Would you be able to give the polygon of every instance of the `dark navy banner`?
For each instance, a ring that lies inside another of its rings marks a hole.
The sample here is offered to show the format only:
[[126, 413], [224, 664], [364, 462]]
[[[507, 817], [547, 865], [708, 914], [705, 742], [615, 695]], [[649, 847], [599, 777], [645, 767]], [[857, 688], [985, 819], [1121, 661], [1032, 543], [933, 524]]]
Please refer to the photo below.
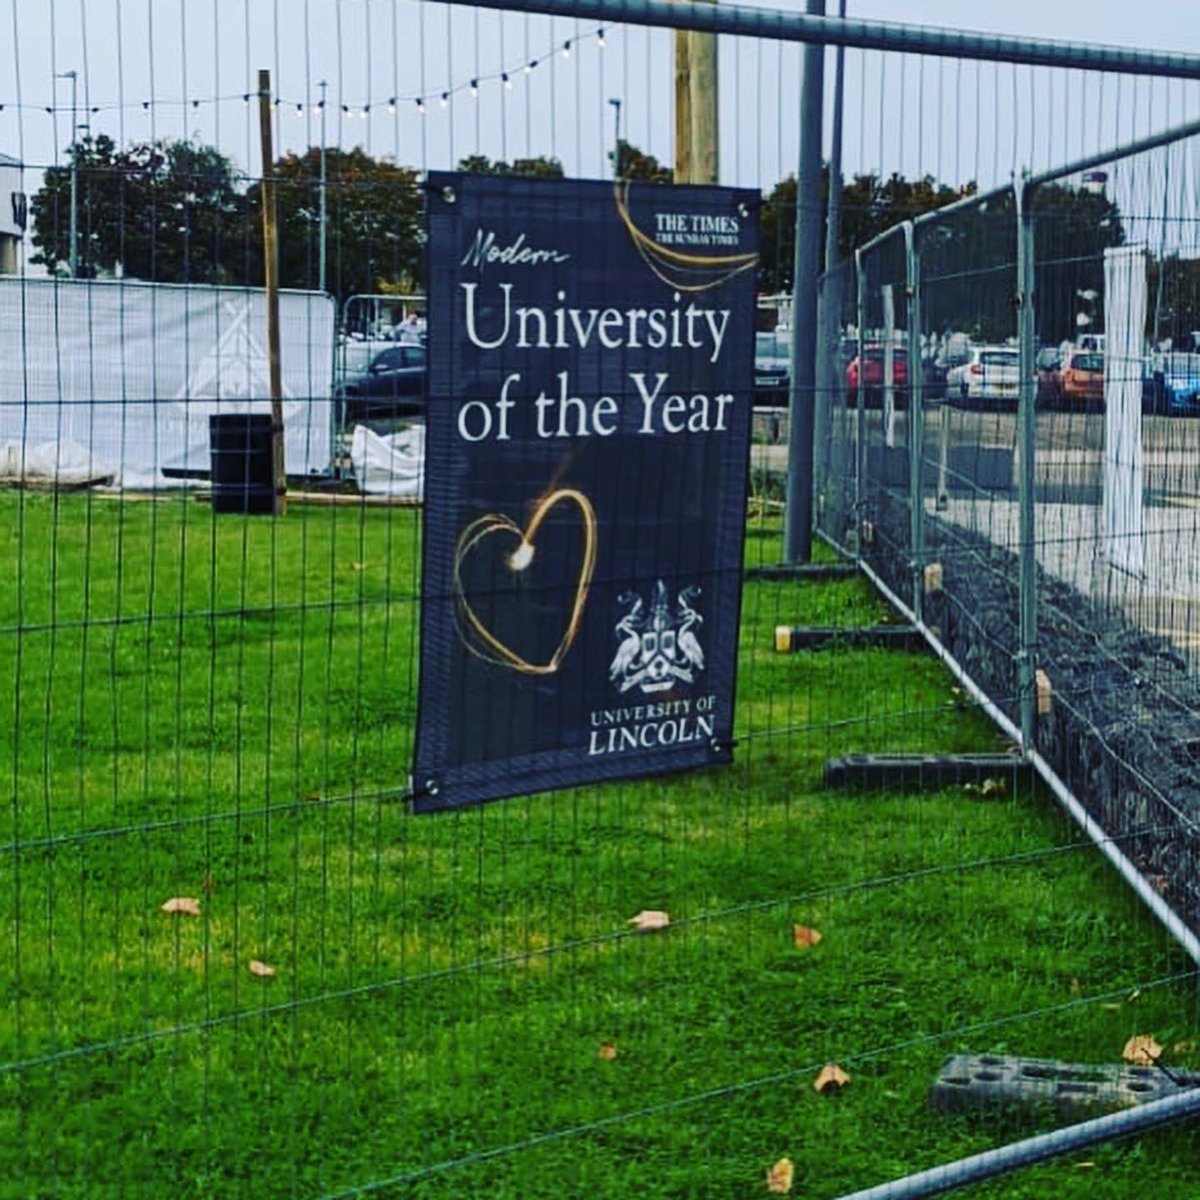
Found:
[[419, 711], [413, 785], [415, 810], [425, 811], [595, 781], [726, 763], [731, 759], [748, 445], [753, 386], [757, 195], [730, 189], [432, 174], [428, 182], [428, 380]]

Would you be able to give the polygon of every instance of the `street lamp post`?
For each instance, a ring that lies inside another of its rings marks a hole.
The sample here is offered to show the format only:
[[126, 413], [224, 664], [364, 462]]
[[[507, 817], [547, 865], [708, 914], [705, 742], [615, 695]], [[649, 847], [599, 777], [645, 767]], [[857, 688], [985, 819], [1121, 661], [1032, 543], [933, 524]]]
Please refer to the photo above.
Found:
[[326, 289], [327, 202], [326, 193], [326, 97], [327, 81], [322, 80], [319, 84], [321, 91], [320, 111], [321, 120], [319, 208], [319, 291], [324, 294]]
[[78, 159], [76, 139], [77, 131], [77, 73], [73, 69], [60, 74], [58, 78], [70, 79], [72, 87], [71, 112], [71, 165], [70, 188], [69, 267], [71, 278], [77, 277], [78, 261]]
[[608, 103], [614, 107], [615, 113], [615, 130], [614, 137], [613, 170], [614, 178], [619, 172], [620, 140], [620, 118], [622, 103], [621, 98], [610, 98]]

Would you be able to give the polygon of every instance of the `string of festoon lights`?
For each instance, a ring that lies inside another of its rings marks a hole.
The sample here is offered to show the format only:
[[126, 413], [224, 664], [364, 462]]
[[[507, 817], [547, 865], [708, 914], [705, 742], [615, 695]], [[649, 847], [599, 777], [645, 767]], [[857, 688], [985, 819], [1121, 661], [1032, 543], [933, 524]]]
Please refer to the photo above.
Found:
[[[570, 60], [574, 50], [586, 43], [594, 42], [599, 50], [606, 48], [606, 32], [602, 26], [593, 32], [575, 35], [548, 45], [544, 53], [517, 61], [501, 70], [474, 76], [422, 94], [393, 95], [356, 104], [327, 102], [323, 100], [305, 102], [276, 95], [271, 98], [275, 109], [300, 117], [321, 112], [325, 108], [349, 118], [368, 119], [372, 112], [395, 114], [403, 108], [422, 116], [430, 109], [447, 109], [458, 96], [467, 96], [479, 102], [485, 90], [493, 85], [506, 92], [513, 90], [517, 81], [522, 80], [557, 57]], [[246, 104], [259, 99], [256, 92], [248, 91], [193, 99], [154, 98], [137, 101], [103, 103], [79, 106], [0, 102], [0, 111], [20, 111], [70, 115], [73, 111], [78, 116], [125, 110], [197, 110], [204, 106], [239, 102]]]

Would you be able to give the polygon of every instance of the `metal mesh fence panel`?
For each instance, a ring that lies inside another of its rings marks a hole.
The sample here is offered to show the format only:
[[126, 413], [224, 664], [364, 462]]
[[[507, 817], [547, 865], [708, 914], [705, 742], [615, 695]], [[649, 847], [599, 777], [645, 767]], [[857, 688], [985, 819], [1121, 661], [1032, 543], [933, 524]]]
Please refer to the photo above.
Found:
[[[706, 52], [691, 6], [544, 4], [545, 13], [407, 0], [274, 6], [201, 0], [137, 11], [115, 0], [41, 7], [14, 4], [0, 57], [0, 298], [0, 526], [11, 568], [0, 594], [0, 673], [6, 682], [0, 757], [0, 1195], [76, 1198], [722, 1196], [786, 1193], [833, 1197], [1193, 1085], [1200, 1069], [1195, 961], [1114, 874], [1103, 852], [1116, 839], [1172, 905], [1196, 876], [1187, 792], [1193, 753], [1188, 575], [1191, 421], [1157, 409], [1147, 417], [1145, 559], [1137, 586], [1059, 575], [1050, 557], [1069, 536], [1081, 561], [1101, 536], [1099, 411], [1039, 413], [1040, 652], [1055, 709], [1039, 723], [1039, 746], [1112, 834], [1063, 817], [1000, 721], [1017, 713], [1015, 419], [1005, 374], [971, 375], [971, 342], [1005, 358], [1016, 331], [1016, 216], [1011, 190], [926, 218], [932, 208], [1158, 126], [1198, 98], [1176, 55], [1133, 62], [1071, 47], [1073, 68], [965, 57], [970, 38], [863, 25], [847, 38], [840, 236], [823, 284], [815, 467], [820, 541], [809, 564], [782, 562], [792, 308], [801, 45], [787, 34], [797, 14], [704, 5], [719, 33], [719, 182], [758, 193], [757, 325], [764, 369], [731, 406], [753, 432], [741, 555], [735, 722], [731, 765], [519, 795], [487, 806], [421, 816], [412, 804], [423, 610], [452, 598], [424, 587], [423, 495], [451, 474], [426, 451], [426, 356], [437, 342], [424, 222], [430, 172], [539, 176], [562, 207], [557, 180], [620, 180], [672, 194], [677, 66]], [[1046, 292], [1070, 297], [1044, 317], [1047, 341], [1099, 327], [1111, 309], [1103, 250], [1143, 245], [1156, 322], [1142, 394], [1168, 408], [1188, 391], [1175, 356], [1190, 313], [1192, 168], [1174, 159], [1120, 205], [1124, 239], [1090, 232], [1054, 265], [1055, 212], [1036, 208]], [[1192, 1193], [1198, 1135], [1179, 1126], [1027, 1171], [1024, 1194], [1084, 1197]], [[663, 551], [677, 507], [704, 512], [707, 476], [667, 487], [648, 453], [621, 463], [641, 553]], [[267, 182], [277, 207], [280, 280], [279, 423], [265, 310]], [[280, 501], [257, 436], [284, 428], [287, 512], [253, 512]], [[686, 331], [690, 292], [646, 284]], [[563, 471], [602, 477], [576, 437]]]
[[901, 226], [859, 252], [859, 302], [861, 317], [857, 353], [846, 369], [847, 403], [855, 407], [861, 451], [861, 510], [859, 538], [864, 558], [876, 566], [884, 577], [896, 582], [898, 592], [906, 597], [912, 592], [909, 579], [911, 556], [910, 520], [911, 482], [909, 441], [912, 429], [909, 395], [910, 365], [907, 334], [909, 289], [908, 277], [907, 229]]
[[1195, 720], [1193, 524], [1188, 512], [1195, 479], [1194, 394], [1195, 229], [1192, 217], [1196, 138], [1188, 137], [1037, 183], [1031, 197], [1037, 269], [1036, 335], [1038, 339], [1036, 517], [1040, 665], [1045, 711], [1038, 723], [1038, 746], [1084, 791], [1097, 820], [1193, 923], [1200, 908], [1196, 885], [1197, 831], [1190, 729]]
[[[924, 588], [930, 588], [928, 619], [937, 626], [945, 643], [1010, 716], [1016, 713], [1017, 679], [1013, 668], [1018, 648], [1016, 585], [1016, 414], [1019, 386], [1016, 308], [1016, 222], [1012, 191], [1004, 191], [979, 202], [965, 201], [954, 210], [918, 223], [916, 233], [920, 270], [927, 409], [921, 481], [925, 522]], [[1000, 595], [993, 601], [983, 602], [985, 581], [993, 581]]]
[[819, 313], [821, 340], [818, 354], [817, 415], [814, 439], [816, 450], [814, 466], [816, 526], [833, 545], [845, 548], [854, 540], [857, 501], [856, 408], [850, 407], [847, 373], [857, 354], [858, 304], [858, 279], [853, 261], [847, 260], [821, 276]]

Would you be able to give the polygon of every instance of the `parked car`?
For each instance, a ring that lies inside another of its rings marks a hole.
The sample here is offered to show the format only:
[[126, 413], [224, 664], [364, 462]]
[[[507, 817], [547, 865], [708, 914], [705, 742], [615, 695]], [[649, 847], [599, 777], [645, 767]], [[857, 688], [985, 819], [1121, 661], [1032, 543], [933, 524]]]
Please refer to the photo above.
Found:
[[373, 355], [365, 371], [347, 376], [335, 386], [334, 398], [340, 409], [343, 423], [375, 417], [395, 417], [422, 414], [425, 410], [427, 349], [421, 344], [395, 344]]
[[1104, 376], [1105, 362], [1103, 353], [1079, 348], [1072, 348], [1065, 354], [1057, 374], [1058, 379], [1057, 390], [1059, 402], [1066, 407], [1080, 409], [1091, 407], [1103, 407], [1104, 397]]
[[1148, 372], [1143, 382], [1143, 411], [1165, 415], [1200, 415], [1200, 353], [1173, 352], [1159, 356], [1150, 363]]
[[[878, 407], [882, 405], [885, 369], [885, 349], [884, 345], [867, 343], [860, 354], [851, 359], [846, 368], [845, 379], [847, 405], [856, 408], [860, 389], [863, 395], [865, 407]], [[892, 347], [894, 400], [897, 408], [905, 407], [907, 400], [908, 366], [907, 351], [901, 347]]]
[[970, 359], [948, 372], [947, 389], [948, 398], [959, 403], [990, 404], [1017, 404], [1020, 384], [1019, 351], [1015, 348], [995, 346], [976, 346], [971, 349]]
[[756, 333], [754, 405], [759, 406], [786, 406], [789, 401], [791, 350], [790, 338], [776, 331]]

